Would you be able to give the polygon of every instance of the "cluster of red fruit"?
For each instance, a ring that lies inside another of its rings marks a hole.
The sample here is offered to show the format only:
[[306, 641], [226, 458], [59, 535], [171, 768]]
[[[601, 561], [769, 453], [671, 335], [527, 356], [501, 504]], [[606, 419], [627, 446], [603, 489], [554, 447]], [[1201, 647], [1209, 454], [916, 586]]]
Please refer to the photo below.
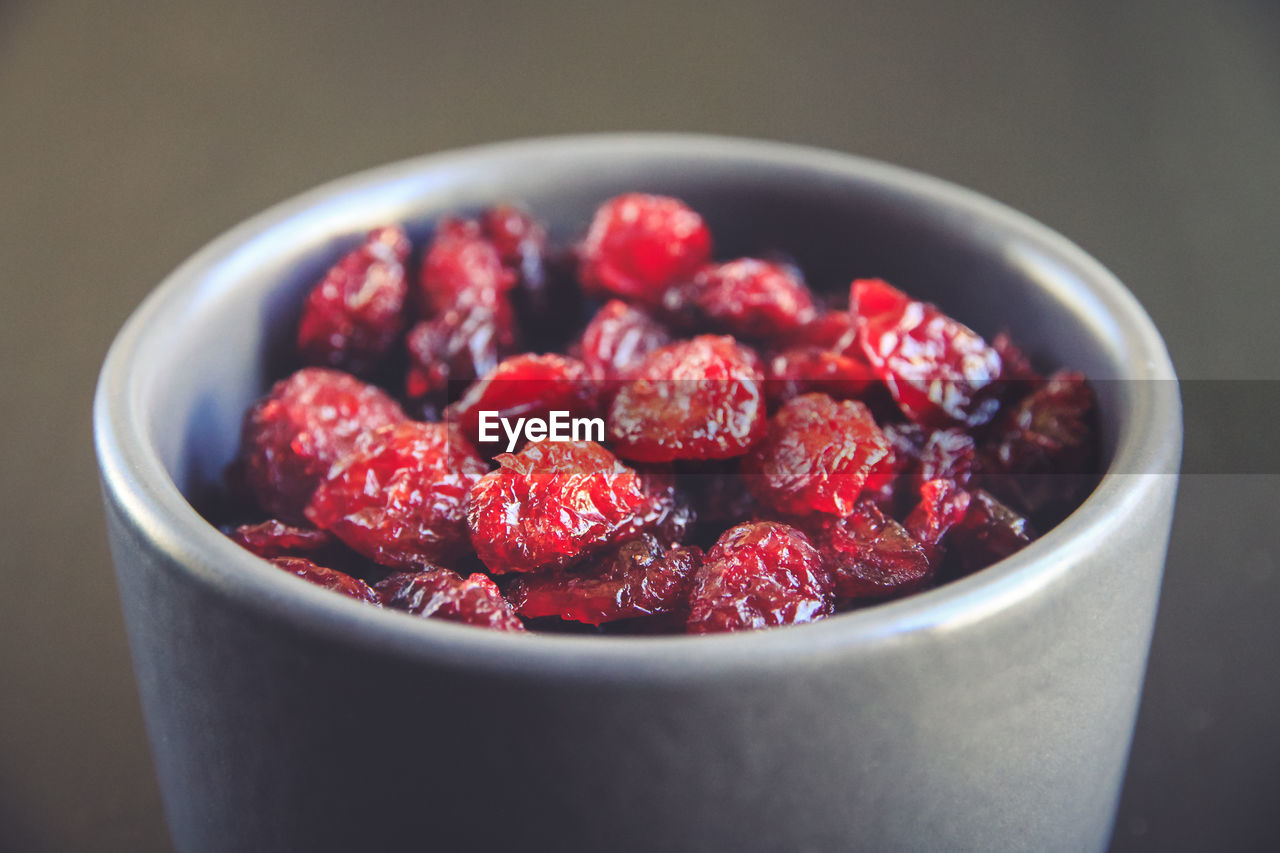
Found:
[[[494, 206], [476, 218], [439, 221], [410, 277], [411, 240], [399, 226], [380, 227], [334, 265], [308, 294], [296, 334], [301, 369], [279, 382], [245, 414], [240, 456], [232, 470], [242, 524], [227, 528], [238, 543], [300, 577], [379, 606], [494, 628], [705, 633], [805, 622], [924, 588], [1000, 560], [1032, 540], [1032, 527], [1057, 523], [1089, 489], [1097, 455], [1093, 397], [1080, 374], [1066, 370], [1042, 378], [1005, 334], [988, 342], [957, 320], [877, 279], [854, 280], [847, 304], [825, 303], [786, 260], [749, 258], [713, 263], [711, 230], [697, 213], [675, 198], [630, 193], [603, 203], [579, 243], [552, 250], [545, 227], [517, 206]], [[481, 417], [546, 417], [555, 412], [602, 419], [605, 441], [535, 441], [509, 454], [478, 440]]]

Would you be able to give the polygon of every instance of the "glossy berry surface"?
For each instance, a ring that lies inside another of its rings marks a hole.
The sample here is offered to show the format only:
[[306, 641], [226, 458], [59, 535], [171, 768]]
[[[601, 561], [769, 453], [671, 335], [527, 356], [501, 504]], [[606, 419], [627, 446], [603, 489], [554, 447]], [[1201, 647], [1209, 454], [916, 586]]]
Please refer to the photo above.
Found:
[[359, 436], [369, 431], [405, 420], [405, 413], [388, 394], [347, 374], [324, 368], [305, 368], [279, 382], [247, 411], [242, 429], [240, 458], [244, 483], [267, 515], [292, 523], [305, 522], [304, 509], [311, 495], [332, 464], [352, 450]]
[[268, 559], [274, 566], [322, 588], [328, 589], [363, 602], [377, 606], [381, 603], [379, 596], [365, 581], [326, 567], [318, 565], [309, 559], [298, 557], [279, 556]]
[[871, 500], [865, 499], [857, 504], [851, 514], [843, 518], [824, 518], [813, 533], [813, 538], [831, 575], [834, 593], [840, 603], [890, 597], [912, 592], [926, 585], [933, 573], [925, 548], [909, 534], [903, 526], [887, 515]]
[[932, 565], [936, 565], [940, 562], [945, 551], [943, 543], [949, 532], [966, 517], [971, 499], [969, 492], [958, 486], [954, 480], [937, 479], [927, 481], [920, 487], [920, 501], [906, 518], [904, 524], [910, 535], [923, 545]]
[[240, 546], [261, 557], [295, 556], [305, 553], [313, 553], [324, 549], [333, 543], [333, 537], [326, 532], [315, 528], [291, 525], [276, 519], [271, 519], [259, 523], [239, 525], [230, 531], [230, 538]]
[[468, 541], [465, 510], [468, 493], [489, 468], [466, 441], [443, 424], [405, 422], [364, 435], [350, 455], [341, 458], [315, 492], [305, 514], [313, 524], [334, 534], [353, 550], [385, 566], [409, 568], [454, 558], [466, 549]]
[[968, 507], [962, 520], [951, 531], [947, 548], [957, 554], [964, 569], [970, 571], [982, 568], [1017, 552], [1036, 538], [1036, 534], [1027, 519], [999, 501], [989, 493], [979, 489], [971, 493]]
[[431, 567], [422, 571], [395, 573], [376, 584], [375, 589], [385, 607], [424, 617], [440, 619], [505, 631], [525, 631], [524, 625], [511, 606], [501, 594], [496, 584], [484, 574], [474, 573], [465, 578], [447, 568]]
[[505, 295], [516, 283], [518, 275], [505, 266], [498, 249], [484, 234], [479, 224], [469, 220], [448, 219], [441, 222], [423, 257], [419, 278], [420, 300], [426, 310], [437, 314], [452, 308], [482, 306], [499, 313], [509, 313], [511, 309]]
[[476, 553], [492, 573], [544, 571], [566, 565], [593, 549], [612, 543], [645, 498], [635, 471], [622, 464], [611, 452], [594, 442], [539, 442], [529, 444], [519, 453], [498, 455], [499, 468], [480, 479], [471, 490], [467, 516]]
[[512, 419], [536, 417], [545, 419], [553, 411], [565, 411], [572, 417], [588, 417], [597, 415], [597, 385], [584, 363], [569, 356], [522, 354], [505, 359], [481, 379], [470, 386], [464, 396], [449, 409], [449, 417], [481, 451], [491, 454], [507, 445], [507, 439], [500, 428], [496, 433], [499, 437], [495, 443], [482, 441], [480, 435], [480, 412], [492, 412], [498, 418]]
[[687, 628], [690, 633], [713, 633], [809, 622], [833, 613], [831, 582], [820, 555], [806, 536], [797, 528], [774, 522], [756, 522], [738, 525], [725, 532], [710, 551], [695, 576]]
[[743, 258], [721, 264], [708, 266], [699, 271], [688, 289], [690, 299], [696, 308], [713, 326], [743, 337], [768, 339], [790, 335], [815, 319], [816, 311], [811, 293], [796, 269], [792, 266], [751, 258]]
[[447, 399], [450, 383], [469, 382], [494, 370], [502, 359], [513, 352], [517, 337], [508, 317], [504, 317], [486, 306], [471, 306], [448, 309], [435, 317], [415, 324], [404, 338], [409, 360], [405, 384], [405, 395], [411, 399], [427, 399], [440, 403]]
[[653, 305], [661, 304], [667, 289], [691, 279], [710, 257], [712, 243], [710, 231], [699, 215], [678, 199], [661, 196], [633, 193], [610, 199], [597, 210], [579, 250], [581, 278], [585, 287], [591, 290]]
[[685, 547], [667, 548], [654, 536], [645, 534], [627, 541], [580, 570], [518, 578], [511, 596], [522, 616], [533, 618], [550, 616], [595, 625], [619, 620], [686, 611], [694, 573], [702, 561], [700, 549]]
[[972, 330], [927, 303], [918, 302], [879, 279], [861, 279], [852, 284], [850, 308], [857, 321], [859, 341], [863, 353], [905, 415], [916, 422], [933, 426], [977, 426], [990, 420], [996, 409], [993, 384], [1001, 377], [1000, 355]]
[[629, 379], [649, 354], [671, 342], [670, 332], [646, 311], [616, 299], [608, 302], [595, 314], [584, 330], [575, 348], [593, 377], [606, 380]]
[[836, 399], [854, 399], [863, 394], [874, 379], [868, 364], [859, 357], [847, 355], [813, 346], [803, 346], [787, 349], [769, 359], [766, 371], [766, 392], [771, 406], [776, 406], [799, 395], [812, 392], [822, 393]]
[[722, 459], [743, 454], [764, 434], [767, 414], [763, 390], [763, 377], [757, 355], [730, 337], [705, 335], [666, 346], [651, 353], [637, 369], [633, 379], [622, 385], [613, 401], [608, 418], [609, 440], [622, 458], [645, 462]]
[[871, 472], [889, 453], [889, 441], [880, 430], [865, 405], [857, 401], [835, 401], [824, 394], [806, 394], [786, 402], [769, 422], [767, 436], [742, 461], [742, 474], [747, 486], [760, 503], [784, 514], [800, 516], [817, 512], [843, 516], [852, 512]]

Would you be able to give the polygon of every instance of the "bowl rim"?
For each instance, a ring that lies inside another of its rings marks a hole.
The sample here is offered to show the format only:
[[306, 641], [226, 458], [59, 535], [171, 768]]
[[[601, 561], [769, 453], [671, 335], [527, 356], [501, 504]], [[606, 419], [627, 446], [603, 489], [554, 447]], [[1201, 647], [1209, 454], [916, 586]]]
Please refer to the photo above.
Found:
[[[1063, 236], [996, 201], [941, 179], [856, 155], [787, 143], [695, 134], [607, 133], [534, 138], [487, 144], [411, 158], [339, 178], [280, 203], [228, 230], [168, 275], [124, 323], [104, 361], [94, 400], [94, 436], [104, 494], [133, 529], [183, 579], [204, 586], [230, 603], [331, 640], [443, 666], [520, 677], [584, 679], [701, 679], [713, 672], [815, 664], [826, 655], [870, 653], [880, 644], [901, 642], [925, 632], [951, 631], [1006, 609], [1058, 581], [1099, 541], [1117, 535], [1145, 504], [1157, 498], [1161, 478], [1177, 475], [1181, 444], [1181, 411], [1174, 370], [1161, 336], [1135, 297], [1103, 266]], [[415, 177], [519, 157], [564, 156], [658, 156], [674, 160], [712, 156], [762, 168], [801, 167], [858, 179], [983, 222], [1035, 247], [1069, 271], [1092, 319], [1114, 326], [1125, 351], [1123, 380], [1165, 380], [1126, 382], [1114, 456], [1097, 489], [1066, 519], [1023, 550], [975, 574], [911, 596], [803, 626], [703, 636], [590, 636], [499, 632], [371, 608], [278, 572], [262, 571], [261, 559], [237, 546], [197, 513], [178, 489], [146, 435], [138, 355], [176, 313], [196, 299], [201, 282], [257, 236], [311, 209]]]

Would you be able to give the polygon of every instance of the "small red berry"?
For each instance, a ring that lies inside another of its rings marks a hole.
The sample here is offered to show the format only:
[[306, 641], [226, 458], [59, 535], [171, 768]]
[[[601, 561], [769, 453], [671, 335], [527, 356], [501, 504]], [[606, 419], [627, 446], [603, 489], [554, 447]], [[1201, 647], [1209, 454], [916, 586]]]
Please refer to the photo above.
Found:
[[375, 591], [364, 581], [341, 572], [318, 565], [307, 558], [279, 556], [269, 560], [273, 565], [322, 588], [326, 588], [355, 599], [376, 606], [381, 606], [381, 600]]
[[677, 199], [661, 196], [632, 193], [613, 198], [599, 208], [579, 249], [581, 278], [586, 288], [655, 305], [660, 304], [666, 291], [672, 286], [688, 281], [711, 256], [711, 233], [699, 215]]
[[743, 258], [722, 264], [705, 267], [698, 272], [689, 288], [689, 297], [702, 314], [718, 327], [739, 336], [767, 339], [789, 336], [815, 319], [816, 312], [811, 293], [795, 267], [751, 258]]
[[418, 572], [393, 574], [377, 584], [375, 588], [386, 608], [405, 611], [422, 617], [435, 618], [506, 631], [524, 631], [525, 627], [511, 606], [503, 597], [494, 582], [484, 574], [474, 573], [465, 579], [453, 571], [436, 566]]

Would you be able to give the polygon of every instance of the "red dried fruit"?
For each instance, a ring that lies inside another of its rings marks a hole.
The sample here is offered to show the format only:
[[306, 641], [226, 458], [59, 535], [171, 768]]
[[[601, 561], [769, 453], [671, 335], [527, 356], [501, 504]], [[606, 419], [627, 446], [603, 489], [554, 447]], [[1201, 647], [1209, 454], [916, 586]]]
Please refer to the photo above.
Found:
[[622, 385], [613, 401], [608, 418], [609, 437], [621, 457], [637, 461], [662, 462], [677, 459], [707, 460], [734, 457], [747, 451], [765, 432], [766, 410], [759, 360], [752, 351], [736, 343], [731, 337], [706, 335], [678, 342], [652, 352], [637, 369], [633, 380]]
[[419, 282], [424, 305], [430, 312], [438, 314], [453, 308], [483, 306], [503, 315], [511, 310], [504, 294], [516, 283], [516, 274], [505, 267], [497, 247], [485, 237], [478, 223], [468, 220], [446, 219], [440, 222], [423, 258]]
[[891, 597], [914, 591], [927, 585], [933, 573], [925, 548], [896, 521], [886, 516], [872, 500], [864, 499], [858, 503], [852, 514], [843, 518], [824, 518], [811, 535], [832, 578], [834, 593], [841, 604], [855, 600]]
[[362, 244], [334, 265], [310, 292], [304, 304], [297, 334], [297, 346], [300, 357], [306, 364], [339, 368], [365, 376], [376, 369], [392, 349], [405, 324], [404, 306], [408, 290], [404, 266], [411, 247], [407, 234], [396, 225], [370, 231]]
[[766, 374], [766, 393], [771, 405], [776, 406], [799, 395], [811, 392], [823, 393], [836, 399], [852, 399], [860, 396], [875, 377], [864, 360], [813, 346], [805, 346], [788, 349], [774, 356], [769, 362]]
[[1075, 505], [1096, 480], [1098, 450], [1097, 445], [1095, 398], [1082, 373], [1060, 370], [1007, 411], [997, 423], [981, 454], [983, 486], [1031, 515], [1050, 509], [1066, 510]]
[[977, 426], [990, 420], [998, 406], [994, 384], [1001, 376], [1000, 355], [972, 330], [928, 304], [912, 300], [880, 279], [856, 280], [851, 288], [851, 311], [858, 322], [859, 342], [864, 354], [901, 409], [912, 420], [930, 426]]
[[525, 631], [524, 625], [492, 580], [484, 574], [474, 573], [465, 579], [455, 572], [443, 568], [434, 567], [418, 572], [393, 574], [377, 584], [376, 589], [386, 607], [430, 618], [436, 618], [505, 631]]
[[675, 475], [669, 471], [661, 470], [638, 471], [638, 479], [644, 498], [637, 506], [632, 517], [620, 529], [617, 537], [620, 541], [645, 533], [651, 533], [666, 545], [682, 542], [697, 519], [696, 512], [687, 495], [678, 487]]
[[785, 524], [765, 521], [741, 524], [725, 532], [707, 555], [695, 577], [687, 630], [691, 633], [707, 633], [740, 630], [814, 621], [833, 613], [831, 581], [818, 552], [800, 530]]
[[490, 207], [481, 214], [480, 223], [483, 234], [495, 247], [504, 266], [519, 276], [522, 284], [539, 286], [544, 278], [543, 259], [546, 250], [547, 236], [545, 227], [522, 208], [508, 203]]
[[381, 606], [381, 600], [372, 588], [364, 581], [341, 572], [318, 565], [308, 559], [299, 557], [277, 556], [268, 560], [275, 566], [311, 583], [372, 605]]
[[655, 536], [646, 534], [625, 542], [615, 550], [583, 569], [557, 574], [523, 577], [516, 580], [512, 590], [512, 599], [521, 615], [530, 618], [550, 616], [595, 625], [619, 620], [661, 614], [670, 614], [686, 610], [694, 573], [701, 563], [701, 549], [688, 547], [666, 548]]
[[858, 343], [857, 322], [848, 310], [828, 310], [819, 314], [808, 323], [794, 332], [786, 342], [786, 347], [815, 347], [856, 359], [861, 362], [866, 361]]
[[942, 541], [952, 529], [964, 519], [970, 505], [970, 493], [956, 485], [954, 480], [936, 479], [927, 481], [920, 487], [920, 502], [909, 514], [904, 525], [909, 534], [923, 546], [931, 564], [937, 567], [943, 554]]
[[804, 394], [785, 403], [769, 422], [768, 435], [742, 462], [741, 471], [747, 486], [761, 503], [787, 515], [800, 516], [818, 512], [844, 516], [852, 512], [872, 469], [889, 454], [889, 443], [864, 404], [857, 401], [836, 402], [824, 394]]
[[310, 527], [296, 526], [274, 519], [258, 523], [239, 525], [230, 532], [230, 538], [242, 547], [261, 557], [267, 558], [318, 552], [332, 544], [334, 538], [327, 532]]
[[1035, 532], [1026, 519], [982, 489], [970, 493], [969, 505], [962, 521], [950, 531], [947, 546], [949, 551], [958, 555], [964, 571], [972, 571], [985, 567], [1020, 550], [1036, 538]]
[[615, 299], [608, 302], [596, 313], [583, 332], [575, 349], [594, 377], [604, 380], [628, 379], [650, 353], [670, 343], [670, 334], [664, 326], [644, 311]]
[[468, 540], [465, 505], [470, 490], [487, 471], [487, 466], [465, 440], [445, 425], [405, 422], [363, 436], [352, 453], [336, 464], [315, 492], [305, 514], [316, 526], [330, 531], [351, 548], [383, 565], [400, 568], [413, 568], [436, 561], [450, 559], [465, 550]]
[[564, 356], [523, 354], [505, 359], [494, 369], [470, 387], [462, 398], [450, 407], [448, 416], [478, 448], [491, 454], [506, 446], [509, 440], [497, 426], [497, 441], [491, 442], [480, 441], [480, 412], [494, 412], [499, 419], [546, 418], [554, 411], [568, 412], [568, 417], [589, 417], [597, 415], [597, 387], [584, 363], [576, 359]]
[[633, 193], [613, 198], [600, 206], [579, 249], [581, 281], [589, 289], [655, 305], [661, 304], [668, 287], [688, 281], [706, 263], [711, 253], [711, 234], [701, 217], [679, 200], [661, 196]]
[[475, 306], [467, 308], [449, 309], [436, 317], [416, 324], [407, 335], [405, 341], [409, 356], [409, 365], [405, 383], [406, 396], [411, 399], [431, 399], [437, 403], [446, 399], [450, 382], [469, 382], [492, 371], [501, 359], [514, 351], [517, 338], [514, 328], [503, 323], [509, 322], [489, 308]]
[[815, 319], [816, 311], [810, 291], [795, 267], [751, 258], [743, 258], [722, 264], [706, 267], [697, 273], [687, 291], [687, 296], [702, 314], [714, 324], [735, 335], [766, 339], [790, 335]]
[[1043, 379], [1035, 370], [1030, 359], [1014, 342], [1008, 332], [1002, 331], [995, 336], [991, 342], [992, 348], [999, 354], [1002, 366], [1001, 377], [1005, 386], [1013, 386], [1016, 392], [1028, 392]]
[[621, 463], [613, 454], [595, 442], [542, 442], [529, 443], [520, 454], [501, 454], [496, 458], [501, 468], [486, 475], [472, 489], [467, 514], [474, 548], [491, 573], [539, 571], [564, 566], [595, 548], [616, 541], [619, 533], [645, 498], [635, 472]]
[[319, 482], [338, 459], [350, 452], [361, 434], [406, 419], [398, 404], [381, 390], [344, 373], [323, 368], [304, 368], [278, 383], [249, 409], [243, 422], [240, 455], [243, 481], [265, 513], [293, 524], [305, 521], [303, 510]]
[[972, 477], [976, 455], [976, 443], [971, 435], [956, 427], [932, 432], [920, 452], [916, 474], [916, 482], [921, 485], [928, 480], [937, 479], [953, 480], [961, 487], [967, 487]]

